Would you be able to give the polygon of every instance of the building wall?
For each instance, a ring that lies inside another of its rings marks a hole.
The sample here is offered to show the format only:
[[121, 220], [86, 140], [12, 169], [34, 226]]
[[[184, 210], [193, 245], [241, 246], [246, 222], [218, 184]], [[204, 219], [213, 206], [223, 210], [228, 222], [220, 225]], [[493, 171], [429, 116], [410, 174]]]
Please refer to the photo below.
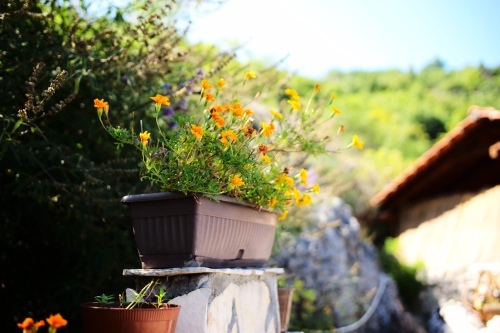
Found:
[[409, 264], [423, 263], [427, 271], [435, 273], [455, 270], [472, 264], [500, 262], [500, 185], [477, 193], [466, 193], [431, 199], [404, 207], [401, 211], [399, 219], [400, 223], [398, 241], [399, 239], [399, 251], [396, 256], [403, 262]]

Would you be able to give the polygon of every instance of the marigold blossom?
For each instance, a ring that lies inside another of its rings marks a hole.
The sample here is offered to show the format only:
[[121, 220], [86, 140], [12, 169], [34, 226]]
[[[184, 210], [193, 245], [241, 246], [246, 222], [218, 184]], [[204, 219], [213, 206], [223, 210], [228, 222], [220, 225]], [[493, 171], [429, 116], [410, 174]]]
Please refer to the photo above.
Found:
[[156, 94], [156, 96], [149, 98], [151, 99], [155, 102], [157, 106], [159, 106], [163, 105], [168, 106], [170, 105], [169, 99], [167, 96], [159, 95], [161, 94]]
[[269, 165], [270, 163], [271, 165], [271, 161], [270, 157], [266, 155], [262, 155], [261, 158], [263, 162]]
[[273, 124], [272, 123], [268, 123], [262, 122], [260, 124], [263, 132], [264, 134], [267, 138], [271, 137], [275, 128]]
[[100, 99], [94, 99], [94, 107], [99, 108], [97, 109], [102, 108], [106, 108], [104, 107], [108, 106], [108, 102], [104, 101], [104, 99], [98, 100]]
[[357, 135], [353, 135], [352, 140], [351, 146], [352, 145], [356, 147], [361, 150], [363, 149], [364, 142], [360, 141], [358, 136]]
[[272, 207], [276, 205], [277, 201], [277, 199], [275, 198], [271, 198], [269, 201], [268, 205], [270, 206], [268, 207]]
[[57, 329], [63, 327], [67, 325], [67, 320], [66, 320], [58, 313], [55, 315], [50, 315], [50, 317], [46, 319], [47, 323], [49, 324], [51, 328]]
[[[237, 140], [237, 136], [235, 132], [233, 130], [229, 129], [230, 130], [222, 131], [221, 134], [221, 138], [220, 140], [223, 144], [228, 145], [232, 142], [234, 142]], [[230, 142], [228, 139], [228, 138], [231, 140]]]
[[286, 102], [291, 105], [292, 109], [298, 111], [301, 109], [301, 105], [299, 101], [291, 99]]
[[224, 78], [223, 80], [222, 78], [218, 80], [217, 83], [216, 83], [219, 89], [223, 89], [224, 88], [226, 84], [224, 80]]
[[274, 110], [270, 110], [270, 113], [275, 117], [273, 118], [283, 119], [283, 115], [280, 113]]
[[288, 214], [288, 210], [285, 210], [278, 218], [278, 220], [282, 220], [286, 219], [286, 218]]
[[208, 90], [212, 88], [214, 86], [207, 80], [205, 79], [201, 81], [201, 85], [203, 90]]
[[334, 115], [339, 114], [341, 114], [342, 113], [340, 109], [339, 111], [339, 109], [335, 107], [331, 107], [332, 112]]
[[251, 79], [255, 79], [256, 77], [256, 75], [254, 71], [249, 71], [245, 73], [245, 79], [247, 80]]
[[245, 184], [241, 177], [237, 174], [235, 175], [234, 175], [232, 179], [231, 184], [233, 187], [237, 187], [245, 185]]
[[306, 169], [301, 169], [299, 175], [300, 173], [301, 182], [303, 185], [307, 187], [308, 185], [308, 173]]
[[315, 184], [312, 188], [312, 191], [316, 194], [318, 194], [320, 192], [320, 188], [319, 184]]
[[38, 328], [45, 325], [44, 321], [42, 320], [35, 323], [33, 319], [29, 317], [26, 317], [23, 322], [17, 324], [18, 327], [23, 329], [23, 333], [28, 333], [35, 332], [39, 329]]
[[205, 99], [210, 102], [215, 102], [216, 99], [215, 98], [213, 94], [209, 93], [205, 93], [204, 96]]
[[192, 124], [191, 127], [191, 133], [196, 137], [198, 141], [200, 141], [203, 135], [203, 128], [200, 126], [199, 126]]
[[314, 88], [314, 92], [317, 93], [318, 93], [322, 90], [321, 89], [319, 84], [315, 84]]
[[149, 131], [144, 131], [139, 134], [140, 139], [143, 146], [147, 145], [148, 141], [149, 140], [150, 140], [151, 133], [147, 132]]

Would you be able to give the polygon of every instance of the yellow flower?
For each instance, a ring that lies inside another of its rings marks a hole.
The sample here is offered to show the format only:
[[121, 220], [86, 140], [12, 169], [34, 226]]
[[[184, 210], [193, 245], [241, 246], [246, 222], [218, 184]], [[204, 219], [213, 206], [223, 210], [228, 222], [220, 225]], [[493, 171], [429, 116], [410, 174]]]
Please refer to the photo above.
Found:
[[308, 178], [308, 174], [306, 169], [301, 169], [299, 175], [300, 173], [301, 182], [304, 186], [308, 187], [308, 183], [307, 182]]
[[207, 80], [205, 79], [201, 81], [201, 85], [203, 90], [208, 90], [212, 88], [214, 86]]
[[65, 320], [59, 313], [55, 315], [50, 315], [50, 317], [46, 319], [47, 322], [51, 328], [56, 329], [63, 327], [67, 325], [67, 320]]
[[148, 140], [150, 140], [151, 133], [147, 132], [149, 131], [145, 131], [139, 134], [139, 135], [141, 142], [143, 146], [146, 146], [148, 142]]
[[343, 113], [340, 111], [342, 110], [340, 110], [337, 108], [333, 106], [332, 105], [331, 109], [334, 115], [339, 114]]
[[270, 110], [270, 112], [274, 117], [279, 119], [283, 119], [283, 115], [280, 113], [274, 110]]
[[262, 122], [260, 123], [261, 127], [262, 131], [263, 131], [264, 135], [265, 136], [269, 138], [272, 134], [275, 128], [273, 124], [271, 123], [266, 123]]
[[358, 149], [362, 150], [363, 148], [364, 143], [361, 141], [359, 139], [357, 135], [353, 135], [351, 144], [349, 145], [357, 147]]
[[263, 162], [269, 165], [271, 162], [271, 161], [270, 157], [266, 155], [262, 155], [261, 158]]
[[222, 78], [218, 80], [217, 83], [216, 83], [219, 88], [219, 89], [223, 89], [224, 88], [226, 84], [224, 80], [224, 78], [223, 80]]
[[170, 105], [169, 99], [167, 96], [159, 95], [161, 94], [156, 94], [156, 96], [152, 97], [149, 98], [155, 101], [156, 105], [159, 106], [163, 105], [168, 106]]
[[277, 201], [277, 199], [275, 198], [271, 198], [269, 201], [268, 205], [270, 206], [268, 207], [272, 207], [276, 205]]
[[319, 84], [316, 84], [314, 87], [314, 91], [315, 93], [319, 93], [321, 89]]
[[232, 179], [231, 184], [233, 187], [237, 187], [245, 185], [245, 184], [241, 177], [237, 174], [235, 175], [234, 175]]
[[[223, 144], [228, 145], [232, 142], [234, 142], [237, 140], [237, 136], [235, 132], [233, 130], [229, 129], [230, 130], [222, 131], [221, 134], [221, 138], [220, 140]], [[228, 141], [227, 137], [231, 139], [231, 141]]]
[[301, 105], [299, 101], [297, 100], [291, 99], [286, 102], [291, 105], [292, 109], [298, 111], [301, 109]]
[[310, 204], [311, 204], [312, 200], [311, 196], [307, 194], [304, 194], [302, 198], [298, 201], [297, 202], [297, 206], [302, 207], [302, 206], [306, 206]]
[[285, 210], [278, 218], [278, 220], [283, 220], [287, 217], [288, 213], [288, 210]]
[[248, 116], [252, 115], [253, 113], [253, 111], [249, 109], [245, 109], [244, 112], [245, 115]]
[[200, 141], [203, 135], [203, 128], [200, 126], [199, 126], [192, 124], [191, 127], [192, 127], [191, 132], [197, 139], [199, 141]]
[[334, 93], [331, 94], [331, 99], [334, 100], [337, 98], [336, 94]]
[[320, 192], [320, 188], [319, 184], [315, 184], [312, 188], [312, 191], [316, 194], [318, 194]]
[[254, 71], [249, 71], [245, 73], [245, 80], [254, 79], [256, 78], [256, 75]]
[[299, 101], [300, 100], [300, 96], [299, 95], [295, 89], [294, 89], [289, 88], [285, 89], [285, 94], [289, 96], [291, 100]]

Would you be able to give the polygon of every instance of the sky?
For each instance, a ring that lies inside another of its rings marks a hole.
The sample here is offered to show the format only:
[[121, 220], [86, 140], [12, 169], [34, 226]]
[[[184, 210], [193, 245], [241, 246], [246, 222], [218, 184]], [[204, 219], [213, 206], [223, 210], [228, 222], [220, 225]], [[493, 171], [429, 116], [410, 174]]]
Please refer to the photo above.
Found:
[[418, 71], [438, 58], [450, 70], [482, 65], [489, 67], [500, 67], [500, 0], [228, 0], [218, 9], [212, 8], [197, 15], [192, 15], [192, 26], [188, 36], [188, 41], [212, 43], [228, 51], [236, 42], [245, 43], [244, 49], [238, 52], [238, 59], [244, 61], [251, 58], [263, 59], [270, 64], [286, 57], [281, 68], [312, 78], [320, 78], [330, 70], [352, 71], [357, 70], [375, 71], [393, 69]]

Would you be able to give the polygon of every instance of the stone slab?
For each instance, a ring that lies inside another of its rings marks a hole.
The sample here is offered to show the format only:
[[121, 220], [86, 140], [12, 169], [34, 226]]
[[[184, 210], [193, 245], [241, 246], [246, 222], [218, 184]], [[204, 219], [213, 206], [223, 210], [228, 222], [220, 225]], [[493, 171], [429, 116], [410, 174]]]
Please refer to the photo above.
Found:
[[188, 267], [184, 268], [160, 269], [125, 269], [122, 274], [137, 277], [137, 290], [155, 278], [160, 280], [167, 293], [168, 303], [177, 304], [181, 306], [176, 333], [280, 333], [280, 319], [277, 286], [277, 276], [284, 273], [283, 268], [244, 268], [214, 269], [202, 267]]

